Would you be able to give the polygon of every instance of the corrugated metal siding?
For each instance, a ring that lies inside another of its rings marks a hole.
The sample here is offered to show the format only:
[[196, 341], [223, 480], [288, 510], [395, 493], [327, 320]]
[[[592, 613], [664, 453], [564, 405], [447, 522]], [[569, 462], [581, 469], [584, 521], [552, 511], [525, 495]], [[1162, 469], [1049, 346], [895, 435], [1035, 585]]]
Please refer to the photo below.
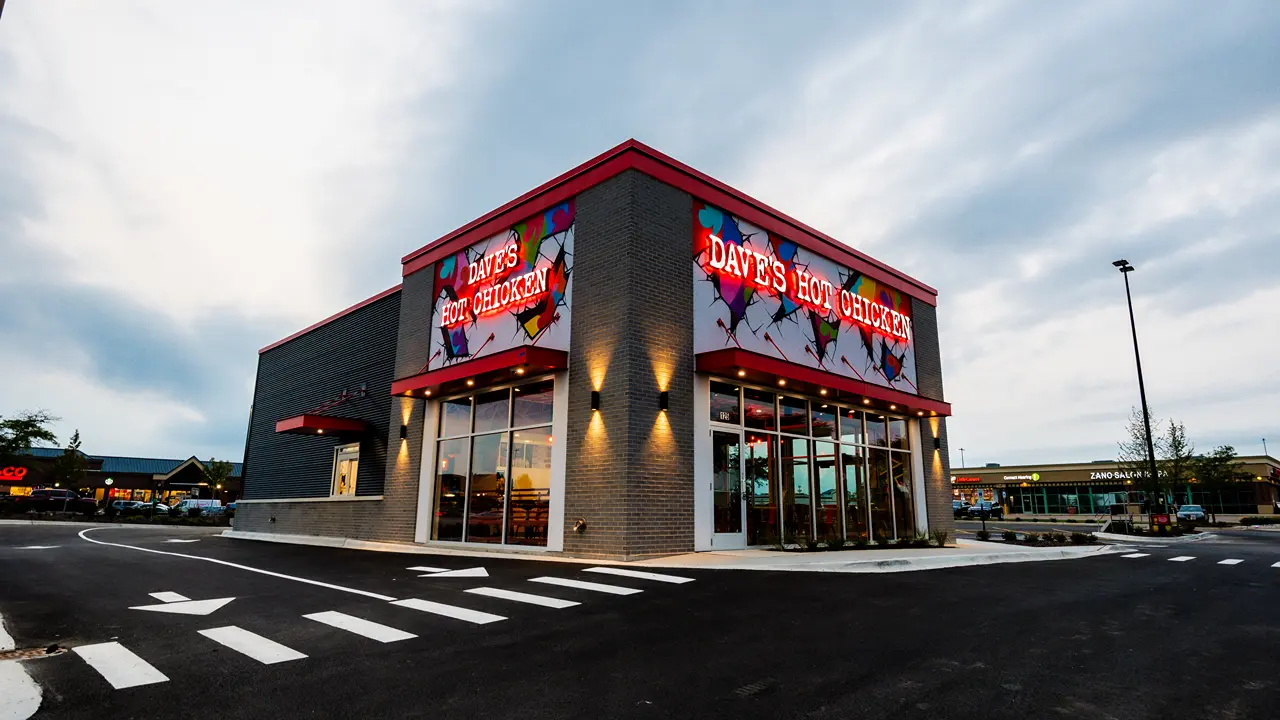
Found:
[[330, 491], [334, 447], [352, 441], [332, 436], [310, 436], [275, 433], [276, 421], [295, 416], [337, 396], [344, 390], [355, 392], [363, 382], [367, 386], [368, 396], [344, 401], [323, 414], [365, 420], [373, 428], [361, 441], [360, 465], [357, 477], [357, 495], [380, 495], [383, 491], [391, 413], [390, 387], [395, 363], [401, 295], [400, 291], [260, 355], [245, 461], [244, 498], [249, 499], [327, 497]]

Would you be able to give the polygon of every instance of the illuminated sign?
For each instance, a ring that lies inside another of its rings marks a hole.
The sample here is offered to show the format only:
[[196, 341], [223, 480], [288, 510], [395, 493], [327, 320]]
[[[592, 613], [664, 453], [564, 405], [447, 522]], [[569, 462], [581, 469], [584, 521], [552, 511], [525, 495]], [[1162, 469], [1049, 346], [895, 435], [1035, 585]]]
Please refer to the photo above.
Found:
[[22, 480], [28, 472], [28, 468], [22, 467], [8, 466], [0, 470], [0, 482], [16, 482]]
[[734, 243], [726, 243], [715, 234], [708, 237], [707, 266], [718, 275], [728, 274], [758, 286], [795, 299], [805, 306], [873, 329], [902, 340], [911, 340], [911, 320], [906, 315], [866, 297], [836, 286], [816, 273], [797, 266], [788, 271], [785, 265], [777, 259]]
[[1007, 475], [1003, 476], [1003, 480], [1010, 481], [1040, 481], [1040, 473], [1029, 473], [1031, 474], [1011, 475]]
[[[1139, 473], [1128, 471], [1093, 471], [1090, 475], [1090, 480], [1131, 479], [1142, 479], [1147, 477], [1145, 473]], [[1162, 477], [1167, 476], [1167, 471], [1161, 470], [1157, 473]]]
[[978, 483], [983, 480], [979, 477], [952, 477], [952, 483]]

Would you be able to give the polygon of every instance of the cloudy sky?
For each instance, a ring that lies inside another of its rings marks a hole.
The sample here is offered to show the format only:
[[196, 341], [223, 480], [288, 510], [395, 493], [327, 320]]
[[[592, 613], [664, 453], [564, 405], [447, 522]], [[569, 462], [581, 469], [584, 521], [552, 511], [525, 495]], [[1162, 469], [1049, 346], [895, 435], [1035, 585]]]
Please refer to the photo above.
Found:
[[0, 19], [0, 414], [43, 407], [60, 416], [60, 438], [79, 428], [90, 453], [241, 458], [258, 348], [399, 281], [400, 256], [630, 136], [639, 139], [937, 287], [954, 464], [996, 462], [1088, 460], [1111, 457], [1137, 394], [1122, 282], [1110, 261], [1130, 259], [1150, 402], [1159, 415], [1183, 420], [1198, 447], [1231, 442], [1243, 453], [1260, 453], [1262, 436], [1280, 444], [1280, 146], [1280, 3], [1256, 2], [666, 2], [220, 2], [9, 0]]

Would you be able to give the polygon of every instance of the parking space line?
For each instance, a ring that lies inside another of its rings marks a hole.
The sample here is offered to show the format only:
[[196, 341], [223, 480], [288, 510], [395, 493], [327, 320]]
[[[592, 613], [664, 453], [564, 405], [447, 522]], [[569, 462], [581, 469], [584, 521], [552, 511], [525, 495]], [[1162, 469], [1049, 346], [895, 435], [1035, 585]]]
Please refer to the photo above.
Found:
[[602, 567], [585, 568], [584, 572], [590, 572], [642, 579], [678, 584], [693, 582], [693, 578], [682, 577], [670, 575], [612, 567], [606, 566]]
[[1193, 560], [1196, 558], [1193, 556], [1176, 556], [1178, 557], [1169, 558], [1169, 561], [1174, 562], [1184, 562]]
[[415, 598], [393, 601], [391, 604], [430, 613], [478, 624], [486, 624], [507, 619], [503, 616]]
[[264, 664], [273, 664], [306, 658], [306, 655], [274, 641], [236, 626], [223, 627], [197, 631], [202, 635]]
[[1244, 559], [1224, 559], [1216, 564], [1225, 565], [1234, 565], [1242, 563]]
[[1140, 558], [1149, 556], [1149, 553], [1131, 553], [1120, 556], [1126, 558]]
[[96, 671], [115, 689], [123, 689], [145, 685], [167, 682], [169, 678], [140, 657], [116, 641], [81, 646], [71, 649]]
[[558, 609], [580, 605], [579, 602], [521, 592], [488, 587], [466, 589], [465, 592], [490, 597]]
[[336, 611], [327, 611], [303, 615], [302, 617], [381, 642], [386, 643], [416, 638], [416, 635], [385, 625]]
[[640, 593], [642, 590], [599, 583], [588, 582], [569, 579], [544, 576], [530, 579], [529, 581], [578, 589], [620, 595], [628, 595]]

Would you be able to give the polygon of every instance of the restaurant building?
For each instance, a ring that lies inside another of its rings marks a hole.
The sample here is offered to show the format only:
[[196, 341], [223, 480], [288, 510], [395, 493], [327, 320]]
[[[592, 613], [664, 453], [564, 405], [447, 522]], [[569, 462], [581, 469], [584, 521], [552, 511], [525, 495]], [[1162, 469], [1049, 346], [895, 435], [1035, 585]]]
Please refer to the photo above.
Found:
[[952, 529], [943, 391], [934, 289], [649, 147], [630, 140], [403, 257], [400, 284], [261, 350], [245, 458], [244, 492], [233, 531], [456, 546], [497, 547], [625, 559], [673, 553], [849, 538], [888, 540]]
[[[1078, 514], [1107, 514], [1112, 505], [1141, 501], [1141, 477], [1115, 461], [1098, 461], [1089, 463], [1080, 463], [1004, 466], [993, 464], [978, 468], [958, 468], [953, 470], [951, 481], [953, 499], [972, 503], [984, 500], [1001, 504], [1006, 513], [1063, 515]], [[1247, 456], [1238, 458], [1237, 465], [1241, 479], [1210, 496], [1195, 480], [1169, 490], [1167, 499], [1172, 505], [1197, 504], [1223, 514], [1274, 514], [1280, 497], [1280, 461], [1267, 456]]]
[[[80, 454], [85, 472], [83, 477], [68, 487], [85, 497], [94, 497], [100, 504], [108, 500], [158, 501], [172, 504], [190, 497], [219, 499], [225, 504], [236, 500], [240, 496], [242, 463], [231, 463], [231, 472], [221, 487], [210, 487], [204, 471], [205, 463], [194, 457], [175, 459]], [[56, 469], [56, 459], [66, 451], [59, 448], [31, 448], [18, 455], [0, 461], [0, 496], [28, 495], [37, 488], [63, 488]]]

